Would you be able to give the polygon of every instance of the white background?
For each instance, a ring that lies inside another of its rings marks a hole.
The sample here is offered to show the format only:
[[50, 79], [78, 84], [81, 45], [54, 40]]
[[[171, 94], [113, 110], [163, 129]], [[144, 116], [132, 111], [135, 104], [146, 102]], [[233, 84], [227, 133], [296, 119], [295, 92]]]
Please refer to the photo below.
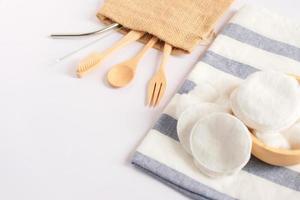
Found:
[[[186, 199], [185, 197], [159, 182], [132, 167], [130, 161], [132, 154], [162, 110], [198, 59], [204, 48], [199, 47], [190, 55], [171, 58], [167, 67], [168, 87], [162, 103], [157, 109], [150, 109], [144, 106], [146, 85], [159, 62], [159, 51], [151, 50], [140, 64], [135, 81], [129, 87], [122, 89], [111, 89], [105, 82], [105, 74], [112, 65], [132, 56], [143, 46], [138, 43], [132, 44], [106, 61], [102, 67], [82, 79], [77, 79], [74, 72], [78, 61], [93, 50], [102, 51], [122, 36], [115, 32], [88, 48], [60, 62], [56, 62], [57, 59], [75, 49], [95, 39], [52, 40], [47, 37], [51, 32], [73, 32], [93, 30], [102, 26], [94, 15], [102, 4], [103, 0], [0, 0], [0, 139], [0, 200], [48, 200], [149, 199]], [[300, 1], [292, 0], [255, 0], [248, 3], [272, 9], [300, 21]], [[238, 1], [231, 7], [233, 11], [247, 1]], [[225, 21], [232, 12], [228, 12], [222, 21]]]

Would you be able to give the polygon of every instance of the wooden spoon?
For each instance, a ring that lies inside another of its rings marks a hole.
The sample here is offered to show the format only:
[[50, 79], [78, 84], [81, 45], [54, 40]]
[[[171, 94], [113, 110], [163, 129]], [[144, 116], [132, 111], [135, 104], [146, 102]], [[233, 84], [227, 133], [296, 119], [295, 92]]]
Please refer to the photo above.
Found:
[[156, 43], [158, 39], [156, 37], [152, 37], [149, 41], [144, 47], [137, 55], [130, 59], [116, 65], [112, 67], [112, 69], [108, 72], [107, 77], [108, 82], [111, 86], [119, 88], [119, 87], [123, 87], [130, 83], [133, 78], [134, 78], [136, 69], [139, 62], [143, 57], [148, 50]]

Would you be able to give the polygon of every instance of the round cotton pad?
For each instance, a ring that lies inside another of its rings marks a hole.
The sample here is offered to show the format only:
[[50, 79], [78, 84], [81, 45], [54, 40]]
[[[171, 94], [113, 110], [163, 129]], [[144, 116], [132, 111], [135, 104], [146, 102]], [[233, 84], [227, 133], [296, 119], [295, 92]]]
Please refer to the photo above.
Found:
[[189, 95], [195, 96], [198, 99], [203, 102], [212, 102], [216, 100], [218, 98], [219, 94], [217, 90], [209, 83], [208, 83], [205, 82], [198, 85], [192, 90], [190, 91]]
[[202, 102], [194, 96], [192, 96], [188, 94], [182, 94], [184, 95], [180, 95], [177, 102], [176, 107], [176, 114], [177, 118], [179, 118], [183, 111], [189, 107], [189, 106], [196, 105]]
[[270, 147], [277, 148], [286, 149], [290, 149], [290, 146], [287, 139], [280, 133], [278, 132], [259, 132], [255, 130], [254, 133], [257, 138], [266, 145]]
[[272, 130], [276, 131], [282, 130], [290, 126], [299, 118], [300, 104], [300, 92], [298, 82], [293, 78], [287, 75], [271, 71], [260, 71], [262, 72], [257, 72], [249, 76], [231, 95], [231, 104], [234, 114], [248, 126], [259, 131], [267, 131]]
[[221, 95], [218, 97], [214, 103], [215, 103], [225, 108], [228, 113], [232, 113], [230, 102], [230, 95], [228, 94], [225, 94]]
[[179, 96], [176, 109], [176, 114], [177, 118], [179, 117], [184, 110], [188, 107], [192, 105], [195, 105], [202, 102], [212, 102], [218, 97], [218, 93], [217, 91], [211, 84], [207, 83], [200, 83], [202, 84], [198, 85], [192, 90], [187, 94], [183, 94]]
[[[209, 176], [212, 174], [224, 175], [236, 172], [246, 165], [250, 158], [251, 152], [252, 142], [250, 134], [246, 126], [237, 118], [227, 113], [213, 113], [199, 120], [193, 128], [190, 139], [191, 147], [191, 151], [197, 165], [202, 172]], [[208, 170], [211, 173], [207, 173]]]
[[224, 174], [211, 171], [208, 169], [207, 169], [204, 167], [198, 164], [198, 163], [194, 158], [193, 162], [194, 160], [194, 165], [204, 174], [212, 178], [217, 178], [222, 177], [226, 175], [231, 175], [229, 174]]
[[177, 124], [177, 132], [179, 140], [183, 147], [187, 152], [191, 154], [190, 145], [190, 134], [193, 127], [198, 120], [214, 112], [226, 112], [227, 110], [223, 107], [213, 103], [201, 103], [199, 104], [190, 106], [179, 116]]
[[215, 172], [205, 168], [204, 166], [200, 165], [199, 164], [195, 159], [193, 159], [194, 163], [195, 166], [204, 174], [212, 178], [218, 178], [231, 175], [235, 174], [239, 171], [238, 169], [234, 169], [233, 171], [226, 173]]
[[282, 134], [287, 140], [289, 144], [292, 149], [300, 149], [300, 122], [297, 122], [297, 123], [293, 125], [293, 126], [286, 130], [282, 132]]

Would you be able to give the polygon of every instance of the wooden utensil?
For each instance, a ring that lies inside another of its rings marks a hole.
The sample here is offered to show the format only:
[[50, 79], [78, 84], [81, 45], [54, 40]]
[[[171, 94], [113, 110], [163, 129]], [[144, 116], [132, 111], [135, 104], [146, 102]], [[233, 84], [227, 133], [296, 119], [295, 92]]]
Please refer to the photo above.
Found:
[[147, 95], [148, 96], [147, 100], [147, 104], [154, 107], [158, 105], [161, 99], [164, 94], [167, 84], [166, 78], [165, 77], [164, 68], [167, 63], [167, 62], [172, 50], [172, 46], [166, 43], [164, 44], [163, 55], [162, 60], [159, 68], [155, 75], [152, 78], [149, 82], [148, 86]]
[[93, 53], [86, 58], [80, 62], [77, 68], [77, 76], [80, 77], [81, 77], [89, 71], [99, 66], [100, 62], [102, 61], [114, 52], [123, 47], [137, 40], [143, 36], [145, 34], [142, 32], [134, 31], [132, 30], [125, 36], [111, 47], [100, 53]]
[[158, 39], [156, 37], [152, 37], [149, 41], [144, 47], [137, 55], [132, 58], [114, 66], [108, 73], [107, 75], [107, 79], [109, 84], [114, 87], [123, 87], [127, 85], [134, 77], [138, 63], [144, 56], [147, 51], [156, 43]]

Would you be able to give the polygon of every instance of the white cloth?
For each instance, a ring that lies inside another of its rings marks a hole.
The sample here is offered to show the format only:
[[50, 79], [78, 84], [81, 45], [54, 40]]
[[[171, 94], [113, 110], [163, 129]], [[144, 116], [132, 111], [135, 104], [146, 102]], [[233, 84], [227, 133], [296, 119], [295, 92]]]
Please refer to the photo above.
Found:
[[138, 148], [132, 160], [133, 164], [145, 170], [150, 174], [188, 196], [194, 199], [204, 199], [231, 200], [235, 199], [250, 200], [300, 200], [300, 165], [289, 167], [277, 167], [266, 164], [253, 157], [243, 169], [235, 175], [216, 179], [212, 179], [205, 176], [195, 167], [192, 157], [181, 147], [176, 131], [177, 118], [176, 113], [176, 104], [179, 96], [190, 91], [196, 85], [208, 82], [221, 93], [228, 94], [238, 86], [242, 80], [252, 73], [262, 69], [270, 69], [283, 72], [283, 73], [300, 75], [300, 25], [270, 12], [250, 7], [244, 7], [234, 16], [218, 36], [205, 54], [189, 75], [182, 87], [167, 106], [163, 113]]

